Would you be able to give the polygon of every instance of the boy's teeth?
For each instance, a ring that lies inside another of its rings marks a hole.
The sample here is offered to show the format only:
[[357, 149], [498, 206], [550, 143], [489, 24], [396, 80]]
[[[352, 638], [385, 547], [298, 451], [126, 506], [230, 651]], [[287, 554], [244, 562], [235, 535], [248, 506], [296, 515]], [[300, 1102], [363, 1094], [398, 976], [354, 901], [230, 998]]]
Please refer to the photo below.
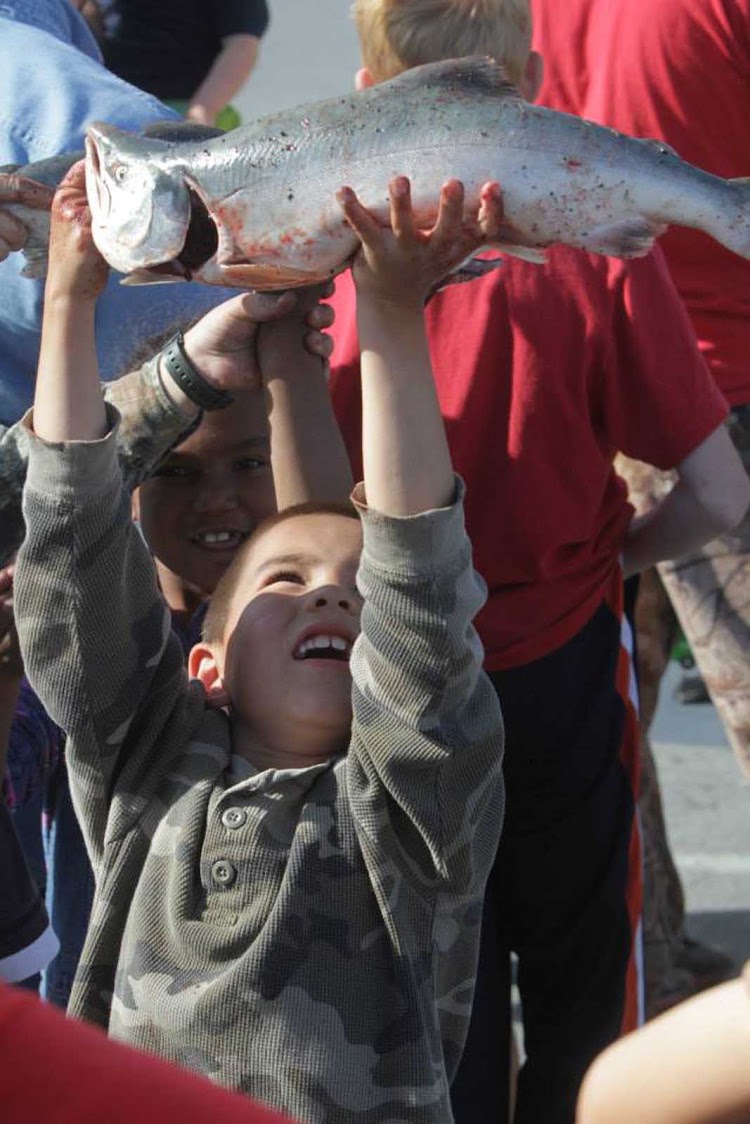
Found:
[[339, 636], [323, 635], [318, 635], [309, 638], [301, 643], [298, 648], [298, 654], [301, 658], [311, 651], [332, 649], [343, 652], [348, 651], [351, 646], [348, 641]]

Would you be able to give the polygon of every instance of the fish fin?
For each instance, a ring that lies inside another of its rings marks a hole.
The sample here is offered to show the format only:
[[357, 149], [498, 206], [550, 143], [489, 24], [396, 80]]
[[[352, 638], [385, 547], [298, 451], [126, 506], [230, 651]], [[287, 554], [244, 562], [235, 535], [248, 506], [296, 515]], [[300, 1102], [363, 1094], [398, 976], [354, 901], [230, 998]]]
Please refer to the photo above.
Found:
[[20, 272], [24, 278], [35, 280], [44, 280], [47, 274], [48, 266], [48, 242], [37, 242], [30, 238], [22, 250], [26, 262]]
[[453, 271], [432, 287], [428, 295], [427, 300], [443, 289], [456, 284], [466, 283], [483, 277], [506, 265], [504, 258], [499, 257], [487, 258], [479, 258], [475, 256], [470, 256]]
[[233, 263], [218, 263], [213, 260], [200, 269], [196, 269], [191, 275], [193, 279], [207, 283], [263, 291], [271, 291], [303, 287], [329, 280], [333, 273], [319, 274], [277, 265], [241, 262]]
[[650, 252], [656, 239], [667, 227], [663, 224], [655, 224], [643, 218], [632, 217], [620, 220], [591, 229], [576, 244], [590, 252], [626, 259], [644, 256]]
[[122, 277], [120, 280], [121, 285], [130, 287], [176, 283], [187, 281], [186, 277], [173, 274], [159, 274], [154, 272], [149, 269], [138, 269]]
[[[750, 184], [750, 177], [734, 177], [730, 178], [729, 182], [741, 188], [747, 188]], [[4, 169], [0, 169], [1, 172]]]
[[164, 119], [166, 120], [153, 122], [142, 130], [142, 137], [164, 141], [171, 143], [196, 142], [210, 140], [223, 135], [223, 130], [210, 126], [203, 125], [196, 122]]
[[492, 57], [478, 55], [426, 64], [408, 69], [390, 80], [389, 84], [398, 85], [405, 91], [417, 88], [422, 89], [427, 86], [459, 88], [464, 91], [485, 95], [491, 94], [524, 101], [518, 87], [509, 79], [507, 70]]
[[535, 247], [517, 244], [518, 243], [506, 243], [501, 242], [493, 244], [492, 248], [502, 254], [517, 258], [523, 261], [534, 264], [541, 265], [545, 264], [547, 260], [547, 254], [546, 250], [540, 247]]

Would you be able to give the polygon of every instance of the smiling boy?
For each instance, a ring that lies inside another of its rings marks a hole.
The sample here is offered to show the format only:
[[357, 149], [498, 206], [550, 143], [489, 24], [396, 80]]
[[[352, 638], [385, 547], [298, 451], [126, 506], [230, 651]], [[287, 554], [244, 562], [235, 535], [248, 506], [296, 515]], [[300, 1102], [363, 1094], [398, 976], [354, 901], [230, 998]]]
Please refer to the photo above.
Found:
[[[452, 473], [424, 338], [422, 305], [430, 286], [483, 241], [491, 215], [463, 222], [460, 184], [445, 185], [436, 228], [426, 236], [414, 230], [407, 183], [392, 184], [392, 230], [382, 230], [347, 192], [341, 205], [364, 243], [356, 271], [363, 352], [364, 476], [351, 509], [327, 505], [281, 512], [246, 541], [217, 589], [203, 640], [191, 653], [191, 669], [200, 682], [189, 684], [147, 551], [132, 526], [115, 459], [116, 416], [102, 403], [93, 345], [93, 312], [105, 272], [92, 245], [80, 180], [72, 177], [55, 200], [43, 344], [33, 419], [27, 419], [31, 452], [25, 499], [27, 535], [15, 575], [19, 630], [28, 672], [47, 708], [67, 732], [75, 798], [97, 874], [97, 895], [70, 1009], [107, 1027], [112, 1035], [207, 1074], [309, 1122], [451, 1121], [448, 1091], [469, 1022], [484, 884], [495, 852], [502, 818], [502, 724], [471, 621], [483, 598], [462, 524], [462, 488]], [[260, 348], [261, 372], [278, 360], [271, 331]], [[279, 438], [271, 402], [271, 444]]]

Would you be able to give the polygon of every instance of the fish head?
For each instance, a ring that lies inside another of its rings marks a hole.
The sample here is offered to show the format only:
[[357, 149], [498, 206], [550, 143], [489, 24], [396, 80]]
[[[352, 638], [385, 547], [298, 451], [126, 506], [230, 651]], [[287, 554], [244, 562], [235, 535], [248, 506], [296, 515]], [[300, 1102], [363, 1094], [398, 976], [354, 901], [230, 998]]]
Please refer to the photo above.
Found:
[[92, 216], [92, 234], [97, 248], [114, 269], [126, 274], [176, 260], [184, 246], [191, 217], [190, 193], [180, 174], [159, 159], [170, 146], [158, 140], [141, 138], [107, 124], [97, 123], [88, 127], [86, 138], [86, 189]]

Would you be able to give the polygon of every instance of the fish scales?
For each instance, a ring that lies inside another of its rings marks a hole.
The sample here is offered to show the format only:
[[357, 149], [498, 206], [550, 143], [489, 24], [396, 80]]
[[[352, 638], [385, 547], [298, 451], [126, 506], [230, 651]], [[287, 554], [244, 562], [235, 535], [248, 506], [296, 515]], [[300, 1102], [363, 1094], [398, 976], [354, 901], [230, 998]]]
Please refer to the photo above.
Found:
[[187, 279], [261, 289], [286, 288], [322, 280], [344, 268], [358, 244], [343, 218], [335, 193], [344, 184], [353, 187], [362, 201], [383, 223], [388, 221], [388, 181], [395, 175], [408, 175], [418, 223], [427, 227], [435, 220], [441, 184], [453, 176], [465, 183], [467, 212], [476, 210], [480, 189], [489, 180], [501, 184], [506, 221], [497, 249], [539, 261], [545, 246], [561, 242], [593, 252], [625, 257], [644, 255], [670, 222], [701, 229], [741, 256], [750, 257], [750, 190], [746, 181], [725, 180], [688, 164], [664, 144], [630, 137], [580, 119], [525, 102], [492, 59], [462, 59], [417, 67], [368, 90], [281, 112], [217, 137], [179, 144], [131, 136], [107, 125], [91, 125], [87, 137], [87, 185], [96, 243], [112, 266], [139, 282]]

